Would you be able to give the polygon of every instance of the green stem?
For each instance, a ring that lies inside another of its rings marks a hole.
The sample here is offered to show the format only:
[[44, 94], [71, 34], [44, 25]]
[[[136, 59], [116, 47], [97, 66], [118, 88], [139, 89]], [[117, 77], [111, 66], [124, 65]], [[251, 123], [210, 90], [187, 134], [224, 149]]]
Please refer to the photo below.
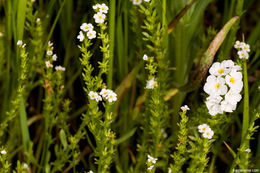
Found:
[[[244, 99], [243, 116], [242, 131], [241, 144], [242, 142], [244, 137], [246, 137], [245, 135], [247, 132], [249, 124], [249, 98], [248, 83], [247, 68], [247, 64], [246, 60], [244, 60], [243, 65], [244, 84]], [[248, 148], [249, 144], [249, 140], [246, 141], [246, 145]]]
[[112, 83], [113, 69], [113, 65], [114, 49], [115, 27], [115, 10], [116, 4], [115, 0], [110, 0], [110, 4], [109, 9], [110, 7], [109, 24], [109, 34], [110, 38], [109, 53], [110, 57], [109, 62], [109, 67], [108, 76], [107, 82], [108, 88], [112, 88]]

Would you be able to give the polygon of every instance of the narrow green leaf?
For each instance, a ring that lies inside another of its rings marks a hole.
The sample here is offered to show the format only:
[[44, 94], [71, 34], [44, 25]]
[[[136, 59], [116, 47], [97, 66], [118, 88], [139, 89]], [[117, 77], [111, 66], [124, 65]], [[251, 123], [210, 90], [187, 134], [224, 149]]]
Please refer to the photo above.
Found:
[[133, 136], [137, 128], [134, 128], [128, 132], [120, 138], [116, 140], [116, 145], [118, 145], [123, 142], [130, 138], [132, 136]]
[[29, 132], [27, 122], [27, 116], [25, 108], [24, 100], [21, 96], [20, 101], [20, 105], [19, 109], [20, 117], [20, 122], [22, 134], [23, 142], [24, 149], [27, 153], [28, 152], [30, 140]]

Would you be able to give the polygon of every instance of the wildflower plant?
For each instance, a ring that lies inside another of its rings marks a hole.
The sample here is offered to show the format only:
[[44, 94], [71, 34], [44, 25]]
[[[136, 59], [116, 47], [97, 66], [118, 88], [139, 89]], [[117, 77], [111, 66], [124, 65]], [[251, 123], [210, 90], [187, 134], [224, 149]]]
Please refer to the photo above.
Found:
[[[243, 1], [219, 3], [208, 0], [159, 1], [155, 0], [133, 0], [85, 1], [59, 0], [61, 1], [9, 0], [0, 3], [0, 41], [0, 173], [28, 173], [83, 172], [96, 173], [123, 172], [136, 173], [146, 172], [191, 173], [216, 172], [259, 171], [259, 149], [258, 140], [260, 101], [259, 88], [259, 29], [256, 18], [257, 14], [253, 7], [258, 5], [256, 1], [249, 2]], [[240, 33], [245, 33], [240, 40]]]

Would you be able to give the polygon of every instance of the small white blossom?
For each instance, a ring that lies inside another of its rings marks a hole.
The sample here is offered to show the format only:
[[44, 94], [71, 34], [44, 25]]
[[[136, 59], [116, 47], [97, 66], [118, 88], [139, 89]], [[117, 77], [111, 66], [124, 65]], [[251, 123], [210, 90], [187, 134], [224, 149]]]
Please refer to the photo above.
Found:
[[148, 158], [148, 162], [150, 162], [154, 164], [155, 164], [158, 159], [157, 158], [153, 158], [153, 157], [149, 155], [147, 156]]
[[23, 167], [24, 169], [28, 169], [29, 168], [27, 164], [25, 163], [24, 162]]
[[2, 31], [1, 33], [0, 31], [0, 37], [4, 36], [3, 35]]
[[103, 5], [102, 3], [99, 7], [99, 12], [103, 13], [107, 13], [109, 8], [108, 7], [107, 5], [103, 3]]
[[185, 105], [181, 107], [181, 110], [184, 112], [188, 110], [190, 110], [190, 108], [186, 105]]
[[157, 86], [157, 81], [156, 83], [155, 78], [151, 78], [153, 79], [148, 80], [146, 84], [146, 89], [155, 89], [153, 88]]
[[78, 37], [77, 35], [77, 40], [78, 38], [81, 43], [84, 39], [84, 36], [82, 31], [80, 31]]
[[206, 103], [205, 101], [207, 107], [209, 111], [209, 114], [213, 116], [217, 115], [218, 113], [222, 114], [224, 112], [221, 109], [220, 103], [222, 99], [222, 97], [218, 95], [212, 95], [208, 97], [207, 96]]
[[233, 71], [229, 73], [225, 78], [226, 83], [227, 83], [231, 90], [235, 90], [235, 91], [239, 92], [241, 91], [243, 87], [242, 74], [241, 72], [237, 72]]
[[36, 20], [37, 23], [41, 22], [41, 20], [42, 19], [38, 18]]
[[145, 53], [143, 56], [143, 60], [146, 61], [148, 60], [148, 57]]
[[155, 165], [151, 165], [146, 169], [151, 170], [152, 170], [154, 166]]
[[53, 43], [50, 41], [48, 41], [48, 46], [51, 47], [53, 46]]
[[92, 30], [89, 30], [87, 34], [87, 37], [90, 39], [92, 39], [96, 37], [96, 31]]
[[6, 150], [1, 150], [0, 154], [1, 153], [3, 155], [7, 154]]
[[223, 65], [226, 63], [222, 64], [224, 63], [215, 62], [215, 64], [214, 62], [209, 70], [209, 72], [211, 75], [220, 76], [226, 75], [228, 73], [228, 69]]
[[249, 56], [248, 52], [244, 51], [245, 50], [241, 50], [236, 53], [238, 54], [240, 59], [248, 59], [249, 57]]
[[116, 101], [117, 99], [117, 94], [112, 91], [110, 92], [109, 92], [107, 96], [107, 100], [110, 102]]
[[199, 125], [198, 128], [199, 132], [202, 133], [206, 132], [209, 128], [210, 130], [210, 127], [206, 124], [201, 124], [203, 125]]
[[140, 5], [142, 2], [142, 0], [132, 0], [134, 5]]
[[17, 43], [18, 46], [22, 46], [23, 45], [23, 41], [22, 40], [18, 40]]
[[210, 95], [223, 95], [227, 93], [227, 89], [228, 89], [226, 85], [225, 84], [225, 79], [221, 77], [216, 77], [212, 75], [211, 75], [207, 77], [207, 81], [203, 88], [206, 93]]
[[240, 41], [236, 41], [234, 47], [234, 48], [238, 49], [241, 48], [241, 42]]
[[94, 29], [93, 25], [89, 23], [90, 24], [84, 23], [80, 26], [80, 28], [81, 30], [85, 32], [88, 31], [93, 30]]
[[89, 94], [88, 94], [91, 100], [95, 99], [96, 95], [96, 93], [92, 91], [90, 91]]
[[245, 151], [249, 153], [251, 152], [251, 149], [249, 148], [248, 147]]
[[55, 69], [57, 71], [65, 71], [65, 67], [60, 66], [56, 66]]
[[96, 23], [103, 23], [106, 17], [106, 15], [100, 12], [99, 12], [95, 14], [94, 17]]
[[237, 104], [235, 103], [236, 104], [231, 103], [226, 100], [225, 100], [221, 102], [221, 110], [226, 112], [230, 112], [230, 113], [234, 111], [236, 108]]
[[241, 43], [241, 49], [246, 52], [250, 52], [250, 45], [245, 43]]
[[53, 51], [52, 50], [48, 50], [46, 54], [49, 56], [52, 56], [53, 55]]
[[54, 61], [57, 61], [57, 55], [55, 53], [52, 57], [53, 62]]
[[109, 93], [112, 92], [111, 90], [103, 88], [100, 93], [99, 93], [102, 97], [107, 98]]
[[51, 61], [46, 61], [45, 64], [47, 68], [52, 68], [53, 66], [54, 65], [49, 62]]
[[100, 4], [97, 4], [91, 7], [95, 10], [99, 8], [100, 8]]
[[204, 132], [202, 136], [205, 138], [210, 139], [213, 137], [214, 133], [210, 128], [208, 129]]

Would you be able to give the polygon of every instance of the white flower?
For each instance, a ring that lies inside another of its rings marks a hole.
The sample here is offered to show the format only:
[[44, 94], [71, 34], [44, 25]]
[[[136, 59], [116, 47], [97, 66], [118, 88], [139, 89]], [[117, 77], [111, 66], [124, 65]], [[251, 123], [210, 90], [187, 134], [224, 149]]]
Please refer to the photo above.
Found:
[[99, 12], [95, 14], [94, 17], [96, 23], [103, 23], [106, 16], [102, 13], [100, 12]]
[[231, 89], [232, 90], [236, 90], [234, 91], [240, 92], [242, 90], [243, 86], [242, 78], [242, 74], [241, 72], [237, 72], [233, 71], [229, 73], [225, 78], [225, 80], [228, 85]]
[[237, 41], [236, 40], [234, 47], [234, 48], [238, 49], [241, 48], [241, 43], [243, 42]]
[[154, 164], [155, 164], [158, 159], [157, 158], [153, 158], [153, 157], [149, 155], [147, 156], [148, 158], [148, 162], [150, 162]]
[[50, 56], [53, 55], [53, 51], [52, 50], [48, 50], [46, 54]]
[[101, 5], [99, 4], [97, 4], [91, 7], [95, 10], [99, 8], [100, 8]]
[[249, 148], [248, 147], [245, 151], [249, 153], [251, 152], [251, 149]]
[[157, 81], [156, 83], [155, 78], [151, 78], [153, 79], [148, 80], [146, 84], [146, 89], [155, 89], [153, 88], [157, 86]]
[[97, 94], [95, 98], [95, 99], [97, 102], [102, 101], [102, 97], [101, 96]]
[[184, 112], [188, 110], [190, 110], [188, 106], [186, 105], [185, 105], [181, 107], [181, 110]]
[[208, 76], [206, 84], [204, 86], [204, 90], [207, 94], [212, 95], [223, 95], [227, 93], [227, 89], [228, 89], [226, 85], [225, 84], [225, 79], [221, 77], [216, 77], [212, 75], [211, 75], [209, 76]]
[[88, 94], [91, 100], [95, 99], [97, 94], [96, 92], [90, 91], [89, 94]]
[[143, 56], [143, 60], [146, 61], [148, 60], [148, 57], [145, 53]]
[[102, 97], [107, 98], [108, 94], [113, 91], [111, 91], [111, 90], [103, 88], [100, 93], [99, 93]]
[[18, 46], [22, 46], [23, 45], [23, 41], [22, 40], [18, 40], [17, 43]]
[[96, 37], [96, 31], [92, 30], [89, 30], [87, 34], [87, 37], [90, 39], [92, 39]]
[[8, 153], [4, 150], [0, 150], [2, 151], [0, 152], [3, 156], [4, 155]]
[[55, 53], [52, 57], [53, 62], [54, 61], [57, 61], [57, 55]]
[[234, 104], [231, 103], [226, 100], [225, 100], [221, 102], [221, 110], [226, 112], [230, 112], [230, 113], [234, 111], [236, 108], [236, 103]]
[[103, 5], [102, 3], [99, 7], [99, 12], [103, 13], [107, 13], [109, 8], [108, 7], [107, 5], [103, 3]]
[[228, 64], [216, 62], [215, 63], [214, 62], [209, 70], [209, 73], [212, 75], [219, 76], [226, 75], [228, 72], [225, 66], [224, 65], [224, 64], [226, 65]]
[[225, 96], [225, 100], [229, 102], [230, 103], [235, 104], [241, 100], [242, 98], [241, 94], [240, 93], [233, 90], [229, 90], [229, 91]]
[[110, 92], [109, 92], [107, 96], [107, 100], [110, 102], [116, 101], [117, 99], [117, 94], [112, 91]]
[[42, 19], [38, 18], [36, 20], [37, 23], [41, 22], [41, 20]]
[[1, 33], [0, 31], [0, 37], [4, 36], [3, 35], [2, 31]]
[[208, 129], [204, 132], [202, 136], [205, 138], [211, 139], [214, 134], [214, 133], [210, 128]]
[[235, 65], [233, 61], [231, 60], [225, 60], [221, 62], [222, 66], [228, 70], [229, 72], [231, 68], [232, 69]]
[[47, 68], [52, 68], [53, 66], [54, 65], [49, 62], [51, 61], [46, 61], [45, 63]]
[[243, 50], [237, 52], [239, 56], [240, 59], [248, 59], [249, 57], [249, 56], [248, 52], [247, 52]]
[[241, 43], [241, 49], [246, 52], [250, 52], [250, 48], [249, 44], [243, 43]]
[[237, 65], [234, 65], [231, 69], [231, 71], [238, 72], [236, 71], [241, 71], [242, 70], [241, 66]]
[[88, 31], [93, 30], [94, 29], [93, 25], [89, 23], [90, 24], [84, 23], [80, 26], [80, 28], [81, 30], [85, 32]]
[[146, 169], [151, 170], [152, 170], [154, 166], [155, 165], [151, 165]]
[[28, 165], [25, 163], [24, 162], [23, 167], [24, 169], [28, 169]]
[[60, 66], [56, 66], [55, 69], [57, 71], [65, 71], [65, 67]]
[[84, 36], [82, 31], [80, 31], [78, 37], [77, 35], [77, 40], [78, 38], [81, 43], [84, 39]]
[[142, 0], [132, 0], [134, 5], [140, 5], [142, 2]]
[[143, 0], [146, 2], [150, 2], [150, 0]]
[[218, 95], [212, 95], [208, 97], [207, 96], [206, 103], [205, 101], [207, 107], [209, 111], [209, 114], [213, 116], [217, 115], [218, 113], [222, 114], [224, 112], [221, 109], [220, 103], [222, 99], [222, 97]]
[[198, 128], [199, 132], [202, 133], [203, 133], [209, 129], [211, 128], [206, 124], [201, 124], [203, 125], [199, 125]]
[[53, 46], [53, 43], [50, 41], [48, 41], [48, 46], [51, 47]]

